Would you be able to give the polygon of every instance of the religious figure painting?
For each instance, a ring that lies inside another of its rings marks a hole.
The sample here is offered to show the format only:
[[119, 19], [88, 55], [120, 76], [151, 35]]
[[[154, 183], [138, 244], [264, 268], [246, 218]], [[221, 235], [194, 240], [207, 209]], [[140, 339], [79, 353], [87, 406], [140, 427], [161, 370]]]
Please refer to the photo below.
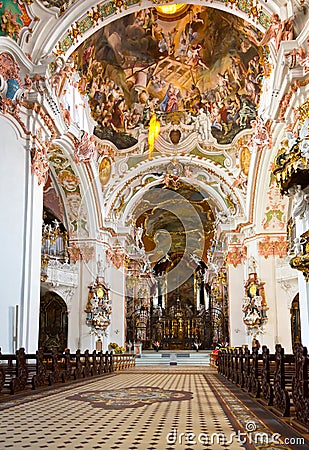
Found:
[[187, 5], [180, 15], [167, 18], [156, 8], [145, 9], [123, 17], [105, 26], [83, 43], [74, 53], [75, 67], [80, 75], [79, 89], [81, 93], [88, 96], [92, 116], [97, 124], [93, 132], [100, 138], [110, 140], [119, 148], [127, 148], [136, 144], [136, 130], [141, 124], [147, 127], [154, 111], [163, 126], [169, 123], [173, 114], [182, 111], [190, 117], [197, 117], [202, 108], [211, 122], [211, 132], [219, 144], [230, 144], [238, 132], [251, 127], [251, 123], [256, 117], [263, 77], [265, 73], [265, 50], [251, 40], [252, 27], [242, 19], [222, 11], [197, 5]]

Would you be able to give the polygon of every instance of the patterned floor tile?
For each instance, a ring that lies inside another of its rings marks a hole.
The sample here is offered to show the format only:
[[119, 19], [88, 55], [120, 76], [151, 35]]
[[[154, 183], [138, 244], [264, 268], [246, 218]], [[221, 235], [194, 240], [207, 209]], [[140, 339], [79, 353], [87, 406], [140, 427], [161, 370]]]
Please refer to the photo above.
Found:
[[[72, 387], [37, 395], [11, 402], [5, 407], [0, 408], [0, 449], [11, 448], [18, 450], [29, 448], [33, 450], [47, 448], [51, 450], [57, 449], [146, 450], [197, 450], [227, 448], [232, 450], [264, 448], [246, 443], [242, 444], [234, 439], [229, 442], [218, 441], [222, 434], [228, 441], [232, 433], [243, 432], [248, 420], [261, 425], [260, 420], [253, 411], [240, 400], [217, 375], [212, 368], [172, 368], [152, 367], [141, 370], [136, 368], [94, 381]], [[271, 427], [264, 422], [263, 427], [271, 434]], [[280, 449], [293, 448], [284, 446]]]

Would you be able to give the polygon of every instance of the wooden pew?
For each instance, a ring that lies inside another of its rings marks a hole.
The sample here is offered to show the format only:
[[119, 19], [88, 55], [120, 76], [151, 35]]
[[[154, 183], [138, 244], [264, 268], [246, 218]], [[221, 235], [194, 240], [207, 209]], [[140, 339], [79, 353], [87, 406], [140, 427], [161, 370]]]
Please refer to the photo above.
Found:
[[97, 376], [99, 374], [98, 371], [98, 357], [99, 357], [96, 352], [96, 350], [94, 350], [92, 354], [92, 358], [91, 375], [93, 376]]
[[304, 347], [299, 343], [294, 345], [295, 369], [295, 373], [293, 377], [292, 386], [292, 396], [295, 409], [295, 414], [298, 421], [306, 427], [306, 431], [308, 434], [309, 424], [309, 394], [308, 379], [309, 361], [307, 349], [308, 348]]
[[232, 382], [236, 384], [239, 384], [239, 372], [240, 354], [240, 350], [239, 348], [235, 348], [233, 351], [233, 364], [232, 378]]
[[275, 355], [270, 355], [269, 349], [264, 345], [262, 348], [262, 357], [263, 363], [261, 381], [261, 385], [262, 397], [264, 401], [267, 406], [273, 406], [274, 393], [273, 386], [274, 382], [274, 378], [276, 366], [275, 359]]
[[243, 373], [243, 385], [244, 389], [248, 392], [250, 392], [251, 388], [251, 364], [252, 356], [249, 349], [246, 346], [244, 353]]
[[284, 417], [290, 416], [291, 405], [292, 391], [292, 380], [295, 369], [294, 359], [294, 355], [285, 355], [284, 350], [280, 344], [276, 344], [275, 358], [276, 366], [274, 377], [274, 407], [281, 412]]
[[259, 352], [257, 348], [253, 348], [252, 353], [252, 362], [250, 372], [250, 391], [252, 395], [256, 398], [259, 398], [261, 393], [262, 368], [263, 361], [262, 356]]
[[44, 353], [42, 349], [39, 349], [36, 353], [36, 372], [33, 376], [31, 381], [32, 385], [32, 389], [36, 389], [41, 386], [45, 385], [47, 381], [47, 373]]
[[244, 388], [245, 383], [245, 379], [244, 375], [245, 375], [244, 369], [245, 365], [245, 349], [241, 348], [239, 348], [238, 351], [238, 355], [237, 374], [237, 383], [239, 387]]
[[225, 376], [225, 368], [227, 364], [227, 351], [224, 349], [220, 349], [218, 353], [218, 373], [222, 375], [223, 376]]
[[32, 384], [31, 384], [33, 376], [37, 373], [37, 354], [25, 354], [24, 348], [20, 348], [15, 355], [6, 355], [0, 354], [0, 392], [14, 394], [20, 391], [31, 388]]

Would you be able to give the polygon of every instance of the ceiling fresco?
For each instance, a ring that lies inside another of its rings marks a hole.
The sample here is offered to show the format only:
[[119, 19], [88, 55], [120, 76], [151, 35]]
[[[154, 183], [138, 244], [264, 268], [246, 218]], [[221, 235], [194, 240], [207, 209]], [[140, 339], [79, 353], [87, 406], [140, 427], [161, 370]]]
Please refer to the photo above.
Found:
[[166, 187], [164, 184], [158, 185], [146, 192], [136, 208], [134, 212], [135, 222], [137, 226], [143, 228], [143, 233], [142, 237], [144, 246], [150, 261], [155, 268], [159, 272], [166, 269], [170, 270], [182, 256], [187, 256], [187, 264], [190, 265], [190, 256], [199, 249], [199, 257], [205, 260], [207, 259], [207, 250], [209, 249], [214, 229], [214, 216], [211, 208], [207, 200], [204, 195], [196, 190], [192, 185], [181, 183], [176, 192], [172, 189]]
[[180, 16], [165, 17], [154, 8], [142, 10], [123, 17], [109, 24], [93, 35], [78, 48], [73, 55], [76, 68], [80, 75], [79, 88], [80, 92], [88, 96], [92, 116], [97, 124], [94, 129], [94, 134], [100, 138], [109, 140], [121, 149], [131, 147], [137, 143], [139, 129], [148, 126], [153, 111], [163, 126], [182, 117], [188, 123], [192, 122], [198, 114], [206, 113], [211, 123], [211, 132], [219, 144], [229, 144], [238, 132], [251, 127], [251, 122], [256, 116], [266, 63], [262, 48], [255, 45], [257, 34], [252, 26], [240, 18], [216, 9], [193, 5], [187, 5], [185, 9], [180, 11]]

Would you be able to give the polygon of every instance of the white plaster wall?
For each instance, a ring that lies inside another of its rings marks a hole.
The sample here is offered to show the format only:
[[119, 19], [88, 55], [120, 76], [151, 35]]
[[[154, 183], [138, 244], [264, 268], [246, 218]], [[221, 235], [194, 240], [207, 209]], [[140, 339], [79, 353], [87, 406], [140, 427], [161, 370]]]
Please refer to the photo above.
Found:
[[239, 265], [235, 268], [234, 266], [230, 265], [228, 267], [228, 283], [229, 305], [229, 313], [230, 335], [230, 345], [236, 347], [241, 346], [248, 343], [248, 338], [245, 325], [243, 321], [242, 305], [244, 294], [244, 269], [243, 265]]
[[[303, 273], [300, 271], [298, 271], [299, 295], [300, 318], [301, 324], [301, 333], [302, 345], [309, 347], [309, 283], [305, 279]], [[295, 220], [296, 224], [296, 236], [298, 237], [305, 232], [308, 228], [308, 224], [306, 220], [303, 220], [298, 217], [297, 216]]]
[[280, 342], [284, 348], [286, 353], [292, 353], [292, 344], [291, 321], [290, 310], [293, 299], [299, 291], [298, 282], [298, 274], [296, 270], [291, 268], [289, 264], [290, 257], [288, 257], [277, 260], [276, 275], [278, 307], [278, 315], [279, 319], [278, 324]]
[[264, 326], [265, 333], [259, 337], [262, 345], [267, 345], [271, 352], [274, 352], [275, 344], [279, 343], [283, 345], [283, 341], [288, 342], [290, 347], [291, 334], [289, 320], [289, 312], [287, 306], [283, 307], [279, 297], [278, 286], [276, 280], [276, 266], [278, 257], [274, 256], [269, 256], [268, 258], [260, 257], [259, 262], [260, 271], [258, 275], [261, 281], [265, 283], [264, 287], [265, 291], [266, 301], [269, 308], [267, 312], [268, 321]]
[[309, 344], [309, 301], [308, 303], [309, 293], [308, 282], [306, 282], [303, 275], [300, 271], [298, 275], [299, 285], [299, 302], [300, 312], [301, 330], [301, 334], [302, 344], [308, 348]]
[[78, 286], [73, 296], [68, 317], [68, 346], [73, 354], [79, 348], [82, 352], [88, 349], [91, 353], [96, 347], [96, 337], [90, 333], [90, 328], [86, 323], [86, 313], [84, 312], [86, 305], [89, 291], [88, 286], [95, 281], [92, 271], [89, 264], [82, 261], [76, 263], [78, 266]]
[[113, 266], [111, 266], [108, 271], [108, 275], [110, 284], [110, 296], [112, 305], [111, 324], [109, 328], [109, 337], [108, 335], [109, 342], [115, 342], [120, 345], [124, 345], [125, 341], [125, 278], [125, 274], [123, 268], [117, 269]]
[[20, 314], [21, 337], [18, 345], [24, 347], [27, 351], [31, 353], [35, 352], [38, 348], [39, 321], [40, 305], [40, 283], [41, 261], [41, 246], [42, 224], [43, 198], [43, 185], [39, 186], [37, 176], [30, 174], [30, 167], [28, 167], [29, 173], [28, 181], [26, 189], [26, 199], [25, 224], [23, 269], [24, 275], [22, 289], [22, 304]]
[[26, 208], [26, 185], [28, 177], [27, 156], [26, 152], [18, 138], [13, 126], [0, 116], [0, 131], [1, 139], [0, 148], [1, 153], [0, 176], [0, 206], [1, 210], [0, 231], [1, 240], [0, 265], [1, 282], [0, 285], [0, 315], [1, 319], [0, 334], [0, 346], [3, 353], [8, 352], [13, 352], [13, 310], [17, 304], [21, 311], [22, 298], [24, 251]]

